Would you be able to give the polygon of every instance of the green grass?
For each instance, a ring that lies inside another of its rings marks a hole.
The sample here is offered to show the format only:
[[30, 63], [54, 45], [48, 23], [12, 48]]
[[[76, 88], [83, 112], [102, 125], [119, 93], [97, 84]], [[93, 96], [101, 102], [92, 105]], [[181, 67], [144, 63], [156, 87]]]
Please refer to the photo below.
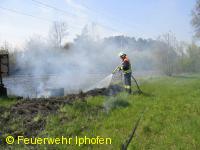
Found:
[[[139, 95], [128, 95], [125, 93], [121, 93], [115, 97], [91, 97], [86, 100], [88, 101], [78, 101], [71, 106], [70, 105], [66, 105], [61, 108], [59, 113], [53, 116], [49, 116], [46, 128], [40, 135], [41, 136], [57, 137], [62, 136], [82, 136], [94, 137], [99, 136], [112, 138], [112, 145], [84, 145], [80, 147], [75, 145], [59, 145], [53, 146], [57, 149], [103, 149], [120, 149], [121, 145], [128, 137], [142, 110], [146, 109], [135, 135], [129, 146], [129, 149], [136, 149], [140, 150], [145, 149], [151, 149], [155, 150], [166, 149], [184, 149], [188, 150], [195, 149], [200, 149], [200, 100], [200, 78], [196, 77], [186, 78], [178, 77], [166, 78], [156, 78], [143, 81], [142, 90], [150, 94], [149, 96]], [[43, 147], [49, 148], [48, 147], [43, 145]]]
[[0, 107], [9, 107], [16, 103], [18, 101], [14, 98], [0, 98]]
[[37, 137], [59, 137], [63, 136], [68, 137], [72, 137], [76, 136], [83, 137], [85, 136], [90, 137], [102, 136], [100, 137], [109, 137], [113, 140], [111, 145], [84, 145], [80, 146], [74, 145], [41, 145], [36, 148], [41, 149], [58, 149], [56, 150], [68, 149], [72, 150], [75, 149], [88, 150], [92, 149], [105, 150], [111, 150], [120, 149], [121, 145], [129, 136], [134, 125], [144, 109], [146, 109], [134, 136], [130, 144], [128, 149], [144, 150], [148, 149], [157, 150], [161, 150], [170, 149], [174, 150], [178, 149], [185, 150], [189, 150], [200, 149], [200, 77], [196, 76], [192, 76], [188, 77], [170, 77], [172, 78], [164, 77], [147, 79], [140, 81], [142, 82], [141, 89], [148, 95], [129, 95], [125, 93], [121, 93], [114, 97], [105, 97], [101, 96], [91, 97], [84, 101], [80, 99], [71, 105], [63, 105], [57, 114], [48, 116], [46, 128]]

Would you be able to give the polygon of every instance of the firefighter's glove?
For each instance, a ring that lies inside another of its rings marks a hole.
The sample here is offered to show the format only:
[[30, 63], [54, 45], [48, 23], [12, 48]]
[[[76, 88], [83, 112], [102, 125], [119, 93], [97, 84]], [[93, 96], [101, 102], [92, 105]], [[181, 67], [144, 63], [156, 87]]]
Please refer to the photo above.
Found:
[[124, 67], [120, 66], [118, 67], [118, 71], [120, 71], [124, 69], [122, 68]]

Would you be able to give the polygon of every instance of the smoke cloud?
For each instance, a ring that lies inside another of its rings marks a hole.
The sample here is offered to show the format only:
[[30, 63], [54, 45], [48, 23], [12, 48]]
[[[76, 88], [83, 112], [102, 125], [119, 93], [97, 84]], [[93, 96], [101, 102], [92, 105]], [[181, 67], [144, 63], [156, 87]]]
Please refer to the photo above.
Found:
[[96, 38], [89, 34], [90, 29], [86, 29], [82, 34], [77, 36], [73, 43], [69, 44], [67, 48], [56, 48], [51, 45], [48, 41], [39, 37], [35, 37], [30, 39], [26, 44], [23, 51], [19, 52], [16, 56], [16, 68], [13, 72], [13, 76], [5, 80], [7, 86], [10, 93], [16, 95], [28, 97], [33, 97], [44, 96], [45, 90], [52, 89], [65, 88], [65, 94], [73, 92], [77, 92], [81, 90], [87, 89], [97, 82], [104, 78], [105, 76], [109, 75], [116, 66], [120, 64], [120, 60], [118, 57], [118, 53], [122, 50], [127, 53], [132, 63], [132, 67], [134, 71], [139, 70], [151, 70], [155, 69], [154, 66], [152, 51], [147, 49], [153, 49], [155, 41], [151, 41], [131, 38], [122, 36], [115, 36], [102, 39]]

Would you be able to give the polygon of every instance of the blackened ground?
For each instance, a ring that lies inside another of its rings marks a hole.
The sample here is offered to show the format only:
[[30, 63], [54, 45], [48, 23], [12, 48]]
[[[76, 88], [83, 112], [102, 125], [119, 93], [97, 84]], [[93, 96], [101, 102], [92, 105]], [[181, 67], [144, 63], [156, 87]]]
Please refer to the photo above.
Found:
[[85, 94], [89, 96], [94, 96], [101, 95], [110, 96], [115, 95], [123, 90], [123, 88], [121, 86], [117, 85], [111, 85], [107, 88], [97, 89], [91, 90], [86, 93]]
[[70, 105], [76, 100], [79, 99], [79, 100], [83, 100], [87, 97], [92, 96], [96, 96], [100, 95], [107, 96], [114, 95], [122, 91], [121, 87], [117, 85], [111, 85], [110, 87], [101, 89], [96, 89], [89, 91], [85, 93], [81, 92], [78, 94], [71, 94], [64, 97], [45, 98], [23, 99], [19, 100], [18, 103], [17, 103], [9, 108], [1, 107], [0, 110], [0, 126], [2, 133], [9, 134], [15, 137], [15, 138], [20, 135], [23, 135], [29, 137], [37, 136], [39, 132], [40, 132], [45, 129], [46, 121], [46, 117], [50, 114], [54, 114], [58, 111], [60, 107], [67, 104]]

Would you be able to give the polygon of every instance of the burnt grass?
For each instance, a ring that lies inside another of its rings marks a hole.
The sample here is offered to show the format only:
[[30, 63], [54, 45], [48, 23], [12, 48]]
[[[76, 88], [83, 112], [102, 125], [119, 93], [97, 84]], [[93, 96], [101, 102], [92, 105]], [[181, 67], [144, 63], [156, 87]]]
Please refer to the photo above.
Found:
[[11, 135], [16, 138], [20, 135], [20, 136], [33, 137], [37, 136], [41, 131], [45, 129], [47, 116], [50, 114], [56, 114], [59, 110], [61, 106], [66, 105], [72, 105], [74, 101], [79, 100], [85, 101], [85, 98], [91, 96], [97, 96], [101, 95], [106, 96], [114, 95], [122, 91], [122, 87], [115, 85], [111, 85], [109, 88], [97, 89], [92, 90], [84, 93], [82, 91], [78, 94], [70, 94], [66, 96], [62, 97], [42, 98], [38, 98], [28, 99], [30, 98], [22, 99], [18, 100], [18, 102], [9, 108], [4, 107], [0, 107], [0, 126], [2, 134], [3, 137], [9, 135]]

